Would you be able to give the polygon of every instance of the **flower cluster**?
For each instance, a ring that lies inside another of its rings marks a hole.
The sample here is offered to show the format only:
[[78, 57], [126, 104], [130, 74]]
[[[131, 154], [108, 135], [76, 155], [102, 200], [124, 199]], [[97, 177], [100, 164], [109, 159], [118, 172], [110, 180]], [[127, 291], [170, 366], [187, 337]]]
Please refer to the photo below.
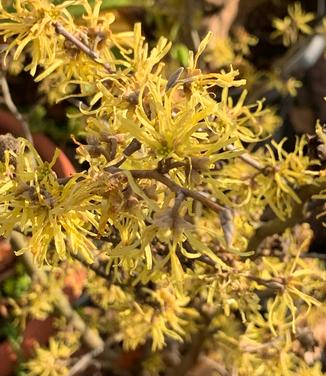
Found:
[[[126, 350], [148, 347], [164, 363], [166, 359], [165, 349], [175, 343], [182, 354], [181, 341], [196, 343], [195, 336], [204, 332], [212, 342], [200, 340], [208, 354], [217, 349], [216, 361], [232, 373], [242, 375], [305, 374], [305, 362], [298, 356], [288, 355], [298, 328], [326, 293], [317, 291], [325, 279], [320, 263], [301, 256], [307, 251], [311, 238], [299, 241], [293, 230], [284, 230], [295, 225], [297, 213], [304, 221], [306, 204], [312, 198], [325, 199], [325, 131], [318, 123], [315, 136], [319, 154], [309, 152], [311, 137], [298, 138], [292, 151], [284, 150], [285, 139], [279, 143], [269, 140], [280, 119], [260, 101], [248, 103], [246, 80], [239, 78], [239, 71], [231, 65], [217, 73], [205, 72], [200, 61], [211, 36], [207, 34], [194, 53], [189, 51], [186, 66], [171, 72], [165, 62], [172, 43], [162, 36], [152, 49], [142, 35], [140, 23], [131, 31], [116, 33], [112, 28], [114, 13], [101, 13], [101, 0], [95, 0], [92, 7], [87, 0], [66, 1], [58, 6], [47, 0], [15, 0], [13, 12], [0, 5], [0, 33], [7, 44], [4, 59], [9, 66], [20, 61], [40, 85], [50, 101], [72, 100], [78, 107], [75, 117], [83, 125], [85, 137], [75, 138], [77, 158], [84, 170], [64, 179], [58, 179], [52, 169], [59, 151], [50, 163], [43, 162], [34, 148], [26, 139], [0, 136], [0, 236], [9, 237], [14, 229], [26, 235], [28, 246], [16, 253], [32, 252], [38, 265], [58, 266], [64, 270], [78, 262], [89, 266], [85, 290], [93, 305], [82, 313], [88, 324], [95, 327], [116, 346]], [[67, 360], [77, 347], [50, 341], [49, 351], [38, 348], [35, 360], [26, 364], [31, 374], [44, 375], [46, 363], [52, 363], [52, 375], [67, 374]], [[310, 32], [305, 25], [312, 19], [296, 5], [290, 11], [297, 31]], [[245, 42], [245, 46], [236, 45], [240, 55], [246, 56], [256, 40], [240, 31], [237, 39]], [[31, 288], [25, 301], [34, 302], [36, 293], [44, 290], [51, 294], [55, 278], [42, 285], [41, 290]], [[73, 4], [84, 8], [83, 18], [74, 18], [68, 11]], [[51, 311], [47, 304], [27, 313], [35, 316]], [[272, 220], [263, 227], [262, 216], [268, 212]], [[275, 234], [275, 243], [261, 243], [267, 236]], [[321, 375], [316, 361], [313, 375]]]
[[[93, 258], [92, 252], [94, 246], [87, 236], [92, 235], [92, 227], [97, 225], [94, 213], [92, 213], [93, 202], [93, 196], [96, 196], [95, 185], [88, 182], [82, 174], [76, 174], [64, 185], [59, 182], [52, 169], [58, 154], [54, 157], [51, 163], [43, 162], [33, 146], [23, 139], [17, 139], [17, 151], [5, 149], [5, 160], [1, 164], [2, 171], [1, 206], [0, 212], [1, 224], [0, 231], [2, 235], [9, 236], [13, 229], [17, 229], [27, 234], [31, 231], [32, 237], [28, 247], [33, 253], [38, 264], [49, 263], [55, 263], [61, 259], [65, 259], [69, 253], [80, 253], [88, 262], [92, 262]], [[49, 245], [54, 242], [56, 253], [49, 252]], [[67, 241], [69, 245], [68, 251], [66, 245]]]

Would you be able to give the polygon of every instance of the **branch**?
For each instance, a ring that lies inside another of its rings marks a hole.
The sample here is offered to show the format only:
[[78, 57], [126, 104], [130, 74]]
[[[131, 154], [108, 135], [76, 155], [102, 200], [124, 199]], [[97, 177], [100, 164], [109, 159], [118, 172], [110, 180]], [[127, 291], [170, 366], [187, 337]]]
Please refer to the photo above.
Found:
[[111, 283], [112, 283], [112, 281], [109, 274], [106, 273], [98, 262], [96, 262], [92, 264], [90, 264], [80, 256], [81, 255], [71, 253], [71, 257], [78, 261], [84, 266], [91, 270], [98, 276], [106, 280]]
[[204, 17], [203, 22], [206, 29], [211, 31], [215, 37], [222, 38], [228, 38], [230, 29], [238, 13], [239, 5], [240, 0], [205, 0], [213, 6], [215, 5], [216, 9], [214, 13]]
[[206, 367], [205, 372], [206, 370], [206, 369], [210, 371], [215, 371], [221, 376], [231, 376], [230, 374], [225, 367], [213, 359], [209, 357], [204, 355], [199, 358], [199, 361], [203, 363]]
[[123, 154], [126, 156], [131, 156], [134, 152], [138, 151], [141, 147], [141, 143], [135, 138], [133, 138], [128, 146], [124, 149]]
[[103, 348], [97, 348], [83, 355], [70, 369], [68, 376], [73, 376], [77, 374], [86, 370], [89, 365], [93, 362], [94, 358], [101, 354], [103, 352]]
[[[226, 208], [213, 201], [199, 192], [190, 190], [190, 189], [182, 187], [174, 182], [168, 177], [162, 174], [156, 170], [128, 170], [134, 178], [143, 179], [152, 179], [160, 182], [169, 188], [173, 192], [177, 194], [181, 193], [185, 196], [193, 198], [195, 200], [200, 201], [203, 205], [217, 213], [228, 210]], [[125, 171], [119, 168], [111, 167], [107, 167], [106, 171], [114, 173], [122, 173]]]
[[112, 73], [112, 70], [109, 64], [107, 63], [102, 62], [98, 53], [94, 51], [88, 46], [68, 31], [59, 23], [57, 22], [53, 24], [57, 33], [62, 35], [68, 40], [72, 43], [78, 48], [91, 58], [91, 59], [100, 64], [110, 73]]
[[[242, 154], [238, 157], [246, 163], [259, 171], [263, 172], [264, 168], [261, 164], [248, 153], [243, 153], [245, 154]], [[225, 148], [228, 149], [226, 150], [233, 151], [237, 149], [232, 145], [229, 145]]]
[[[196, 260], [201, 262], [209, 266], [217, 269], [216, 262], [206, 255], [201, 255], [201, 256], [192, 260]], [[185, 240], [182, 244], [182, 245], [187, 252], [191, 253], [195, 253], [195, 251], [190, 244], [188, 240]]]
[[33, 141], [31, 132], [28, 124], [24, 119], [22, 115], [18, 110], [12, 99], [9, 88], [7, 80], [4, 74], [4, 72], [1, 76], [0, 81], [4, 101], [6, 105], [9, 110], [15, 117], [21, 123], [25, 137], [33, 144]]
[[[90, 329], [76, 311], [73, 310], [66, 295], [58, 288], [56, 292], [56, 301], [54, 304], [57, 310], [71, 323], [74, 328], [82, 333], [82, 338], [85, 344], [91, 349], [100, 349], [104, 348], [104, 342], [95, 330]], [[48, 279], [46, 273], [38, 268], [36, 266], [33, 261], [33, 257], [31, 253], [27, 251], [25, 251], [21, 258], [29, 275], [36, 279], [46, 288], [48, 284]], [[25, 236], [16, 231], [12, 231], [10, 240], [13, 250], [16, 251], [20, 250], [26, 247]]]

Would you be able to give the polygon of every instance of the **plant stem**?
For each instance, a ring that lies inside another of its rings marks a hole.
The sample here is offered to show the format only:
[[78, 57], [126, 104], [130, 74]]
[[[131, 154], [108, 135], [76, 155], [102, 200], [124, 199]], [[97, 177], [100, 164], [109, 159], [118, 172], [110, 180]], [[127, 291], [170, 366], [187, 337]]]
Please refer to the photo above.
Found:
[[57, 33], [62, 35], [93, 60], [98, 63], [102, 65], [109, 73], [112, 73], [112, 70], [109, 64], [107, 63], [102, 62], [98, 53], [94, 51], [88, 46], [64, 28], [60, 23], [56, 22], [54, 25], [55, 29]]
[[[239, 156], [240, 159], [257, 170], [262, 172], [264, 170], [264, 166], [263, 166], [255, 159], [249, 154], [248, 153], [244, 153]], [[227, 150], [232, 151], [236, 150], [236, 148], [232, 145], [228, 145], [226, 148]]]
[[[226, 208], [213, 201], [199, 192], [190, 190], [190, 189], [182, 187], [174, 182], [168, 177], [162, 174], [156, 170], [128, 170], [134, 178], [143, 179], [152, 179], [160, 182], [169, 188], [173, 192], [177, 194], [181, 193], [185, 196], [193, 198], [195, 200], [200, 201], [203, 205], [217, 213], [228, 210]], [[114, 173], [123, 173], [125, 170], [114, 167], [107, 167], [106, 171]]]
[[68, 376], [72, 376], [77, 375], [77, 374], [86, 370], [88, 366], [92, 365], [91, 364], [94, 360], [94, 358], [101, 354], [103, 352], [103, 348], [96, 348], [91, 351], [87, 353], [80, 357], [80, 358], [71, 368], [69, 372]]
[[33, 145], [33, 140], [31, 132], [28, 124], [25, 120], [21, 113], [18, 110], [12, 99], [10, 92], [10, 91], [7, 80], [4, 74], [5, 73], [3, 73], [0, 78], [0, 82], [2, 90], [3, 98], [6, 105], [9, 110], [21, 124], [23, 129], [24, 134], [27, 140], [29, 140]]
[[[54, 303], [57, 310], [71, 323], [74, 328], [82, 333], [83, 342], [91, 349], [103, 349], [105, 344], [96, 331], [89, 328], [78, 314], [71, 306], [66, 295], [58, 288], [56, 292], [56, 302]], [[48, 279], [46, 273], [40, 269], [34, 264], [32, 255], [29, 251], [25, 251], [21, 257], [22, 260], [29, 275], [33, 278], [35, 278], [46, 288], [48, 284]], [[10, 239], [13, 250], [16, 251], [20, 250], [26, 247], [26, 243], [24, 235], [16, 231], [13, 231]]]
[[90, 264], [79, 255], [77, 254], [71, 254], [72, 258], [73, 258], [78, 261], [84, 266], [91, 270], [98, 276], [106, 280], [111, 283], [112, 283], [112, 281], [109, 274], [105, 273], [102, 266], [97, 262], [92, 264]]

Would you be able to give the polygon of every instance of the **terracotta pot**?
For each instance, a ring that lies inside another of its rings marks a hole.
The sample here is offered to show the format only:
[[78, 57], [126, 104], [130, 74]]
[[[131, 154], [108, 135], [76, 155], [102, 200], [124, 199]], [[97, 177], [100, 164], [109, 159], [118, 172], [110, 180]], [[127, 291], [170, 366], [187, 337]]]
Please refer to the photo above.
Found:
[[[53, 318], [50, 317], [44, 320], [32, 320], [27, 323], [23, 337], [22, 348], [23, 356], [27, 358], [32, 355], [35, 344], [38, 343], [41, 345], [45, 345], [47, 342], [49, 337], [54, 334], [55, 331], [53, 327]], [[13, 375], [17, 359], [17, 355], [8, 341], [0, 343], [0, 376], [9, 376]]]
[[0, 272], [1, 272], [7, 269], [15, 260], [15, 256], [12, 251], [9, 242], [4, 239], [0, 239]]
[[[55, 330], [53, 326], [53, 316], [43, 320], [30, 320], [27, 324], [23, 336], [22, 349], [24, 357], [28, 358], [33, 352], [36, 342], [42, 345], [46, 344], [50, 336], [54, 334]], [[84, 285], [86, 277], [86, 271], [81, 268], [77, 270], [71, 270], [65, 280], [65, 291], [71, 301], [78, 298]], [[17, 360], [17, 356], [15, 352], [8, 341], [0, 343], [0, 376], [9, 376], [13, 375]], [[43, 160], [51, 161], [55, 151], [56, 146], [45, 134], [37, 133], [33, 135], [34, 145]], [[7, 112], [0, 110], [0, 134], [11, 133], [15, 136], [22, 136], [23, 132], [21, 124], [14, 116]], [[72, 175], [75, 171], [74, 167], [64, 152], [61, 152], [53, 168], [59, 178], [66, 177]], [[0, 239], [0, 271], [4, 270], [14, 262], [15, 256], [8, 243], [4, 239]]]
[[17, 358], [16, 354], [9, 343], [10, 342], [2, 342], [4, 343], [0, 343], [0, 359], [1, 357], [0, 366], [0, 376], [10, 376], [13, 374], [14, 366], [16, 362]]
[[[57, 147], [47, 136], [41, 133], [36, 133], [32, 135], [35, 147], [44, 161], [51, 161], [55, 151]], [[4, 134], [7, 133], [11, 133], [15, 136], [23, 136], [23, 130], [20, 122], [11, 114], [5, 111], [0, 110], [0, 133]], [[57, 173], [58, 177], [65, 177], [69, 176], [75, 172], [75, 170], [72, 164], [66, 155], [62, 152], [61, 152], [54, 167], [55, 172]]]

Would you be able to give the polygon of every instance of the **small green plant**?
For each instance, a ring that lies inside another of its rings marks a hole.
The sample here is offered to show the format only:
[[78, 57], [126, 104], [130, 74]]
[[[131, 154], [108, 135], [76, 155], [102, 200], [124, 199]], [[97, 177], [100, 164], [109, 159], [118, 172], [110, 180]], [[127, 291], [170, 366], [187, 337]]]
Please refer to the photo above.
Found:
[[[301, 329], [308, 327], [325, 295], [325, 274], [321, 262], [307, 254], [313, 233], [305, 221], [309, 201], [326, 199], [325, 149], [326, 143], [325, 129], [317, 123], [315, 135], [298, 137], [293, 151], [284, 151], [285, 140], [261, 146], [256, 144], [270, 137], [280, 119], [260, 101], [249, 105], [246, 101], [246, 82], [232, 66], [217, 73], [206, 73], [199, 68], [199, 60], [209, 42], [210, 35], [204, 38], [195, 53], [189, 52], [185, 69], [180, 68], [173, 74], [168, 74], [163, 60], [172, 46], [163, 36], [151, 50], [141, 33], [141, 24], [136, 24], [133, 31], [116, 33], [110, 29], [115, 17], [112, 13], [100, 13], [101, 1], [72, 0], [56, 5], [46, 0], [15, 0], [13, 12], [0, 5], [0, 32], [6, 44], [3, 63], [6, 69], [20, 61], [21, 68], [31, 73], [50, 102], [76, 98], [79, 110], [70, 116], [85, 119], [84, 139], [76, 139], [78, 159], [86, 168], [66, 179], [59, 179], [52, 169], [59, 151], [51, 163], [44, 162], [28, 140], [7, 135], [0, 138], [0, 235], [15, 238], [19, 232], [25, 235], [25, 243], [16, 253], [26, 258], [32, 253], [35, 264], [28, 264], [34, 279], [30, 287], [15, 303], [16, 317], [22, 322], [28, 317], [42, 318], [56, 308], [62, 317], [59, 333], [50, 340], [48, 349], [37, 348], [34, 358], [24, 364], [30, 375], [64, 375], [69, 373], [71, 356], [78, 348], [80, 339], [92, 348], [139, 350], [139, 365], [150, 374], [185, 374], [201, 354], [205, 354], [222, 374], [255, 375], [322, 375], [318, 360], [309, 365], [293, 348]], [[85, 288], [95, 308], [81, 310], [82, 320], [60, 294], [65, 271], [81, 263], [86, 266], [87, 278]], [[77, 5], [84, 8], [83, 18], [74, 18], [67, 9]], [[272, 213], [270, 221], [263, 223], [261, 217], [266, 210]], [[231, 88], [237, 88], [241, 95], [235, 100], [230, 94]], [[113, 362], [111, 372], [118, 374], [118, 366]], [[249, 38], [248, 46], [256, 41]]]

